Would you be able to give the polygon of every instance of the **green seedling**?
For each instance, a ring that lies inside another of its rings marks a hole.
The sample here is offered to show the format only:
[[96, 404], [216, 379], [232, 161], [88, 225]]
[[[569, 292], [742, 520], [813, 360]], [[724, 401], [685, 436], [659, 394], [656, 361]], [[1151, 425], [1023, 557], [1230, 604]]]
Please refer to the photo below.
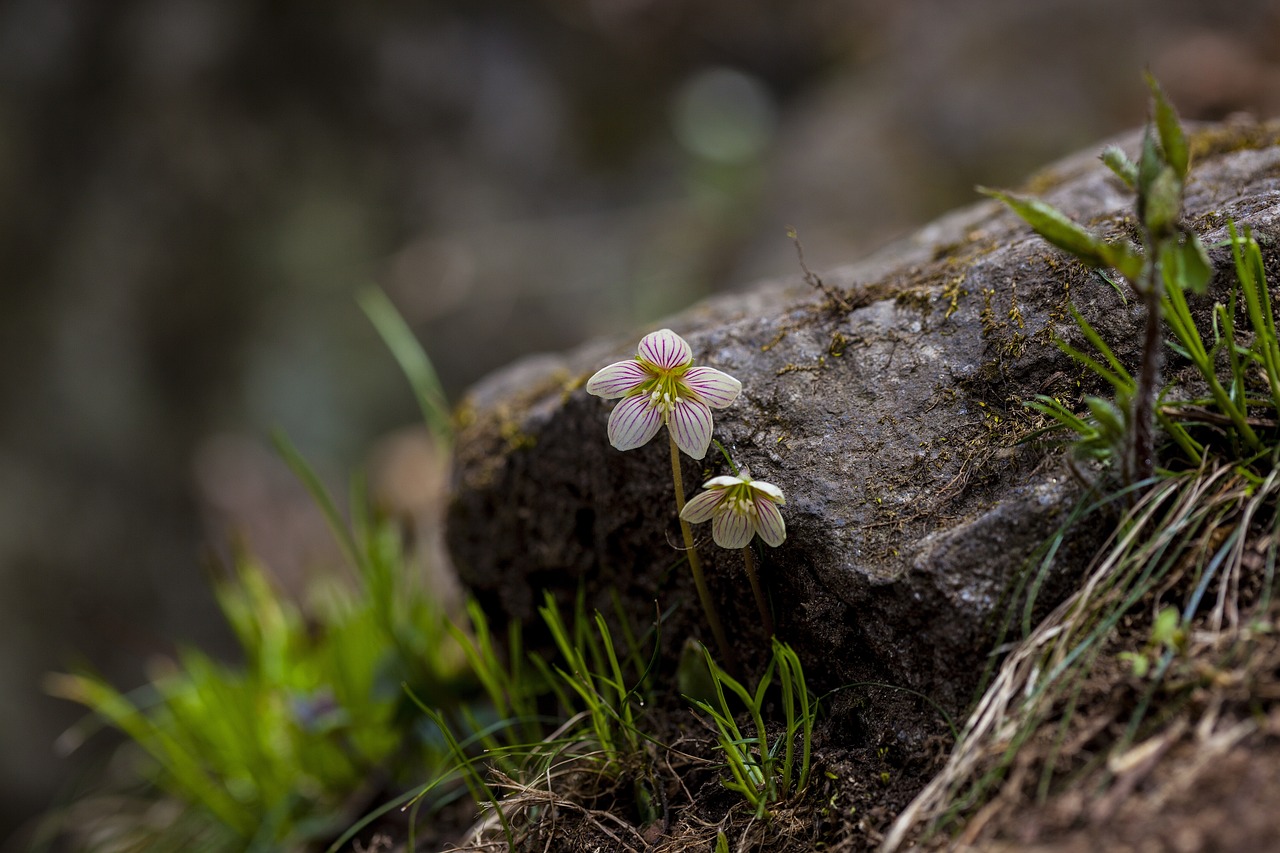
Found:
[[[638, 811], [654, 819], [654, 796], [645, 765], [646, 747], [652, 741], [640, 725], [645, 706], [645, 691], [660, 648], [655, 626], [652, 655], [646, 662], [640, 655], [639, 641], [629, 629], [623, 631], [625, 645], [620, 648], [605, 618], [598, 612], [589, 615], [581, 592], [567, 621], [552, 595], [547, 593], [539, 610], [560, 655], [552, 662], [533, 652], [526, 656], [534, 669], [528, 670], [517, 660], [518, 638], [505, 656], [496, 652], [484, 613], [474, 604], [470, 605], [471, 630], [451, 629], [463, 642], [467, 658], [498, 713], [509, 715], [486, 727], [474, 716], [463, 713], [458, 735], [447, 714], [414, 699], [442, 732], [454, 761], [419, 793], [419, 797], [460, 782], [489, 815], [488, 823], [496, 823], [509, 847], [513, 843], [512, 824], [517, 814], [534, 817], [539, 807], [519, 794], [529, 786], [546, 786], [560, 775], [587, 767], [600, 779], [616, 779], [624, 773], [631, 774]], [[554, 696], [560, 713], [550, 717], [536, 715], [537, 702]], [[483, 823], [477, 838], [487, 833]]]
[[1179, 652], [1185, 647], [1186, 635], [1181, 623], [1180, 613], [1176, 607], [1166, 607], [1159, 612], [1153, 624], [1150, 637], [1144, 649], [1138, 652], [1120, 652], [1117, 657], [1128, 664], [1136, 677], [1141, 679], [1147, 677], [1153, 662], [1158, 660], [1165, 652]]
[[[752, 807], [758, 819], [765, 817], [771, 807], [804, 790], [809, 780], [813, 729], [817, 708], [808, 690], [799, 658], [791, 648], [775, 638], [772, 642], [772, 660], [754, 691], [750, 691], [717, 664], [709, 652], [705, 652], [706, 667], [713, 677], [714, 701], [689, 698], [693, 704], [711, 719], [730, 776], [722, 781], [725, 788], [739, 793]], [[784, 723], [783, 732], [771, 742], [764, 718], [764, 704], [776, 677]], [[746, 727], [738, 725], [737, 715], [745, 712], [750, 722]]]
[[[1136, 377], [1124, 382], [1112, 363], [1108, 370], [1076, 353], [1071, 356], [1107, 379], [1117, 391], [1127, 385], [1121, 408], [1107, 414], [1114, 424], [1099, 423], [1100, 436], [1085, 436], [1092, 442], [1113, 445], [1116, 426], [1126, 438], [1121, 460], [1126, 483], [1146, 481], [1156, 469], [1155, 433], [1157, 404], [1164, 353], [1162, 322], [1171, 300], [1183, 299], [1184, 291], [1204, 292], [1213, 273], [1204, 248], [1197, 236], [1180, 222], [1183, 192], [1189, 168], [1188, 145], [1173, 108], [1154, 79], [1148, 76], [1154, 116], [1147, 128], [1139, 161], [1133, 163], [1119, 148], [1109, 147], [1102, 155], [1103, 162], [1136, 192], [1136, 209], [1142, 246], [1136, 247], [1124, 239], [1105, 240], [1045, 202], [994, 190], [982, 190], [1005, 203], [1042, 237], [1090, 267], [1116, 271], [1146, 308], [1141, 360]], [[1059, 403], [1042, 398], [1031, 405], [1073, 430], [1080, 426]], [[1095, 420], [1106, 406], [1091, 406]]]
[[[635, 724], [645, 704], [641, 686], [648, 675], [648, 668], [630, 685], [622, 670], [624, 657], [620, 658], [607, 623], [598, 611], [589, 619], [580, 603], [576, 610], [572, 627], [565, 624], [553, 596], [547, 592], [539, 612], [550, 631], [564, 663], [551, 667], [561, 683], [577, 697], [576, 701], [562, 692], [562, 700], [569, 708], [580, 706], [588, 721], [606, 765], [621, 766], [632, 756], [640, 754], [643, 736]], [[544, 663], [539, 666], [545, 671], [549, 668]]]

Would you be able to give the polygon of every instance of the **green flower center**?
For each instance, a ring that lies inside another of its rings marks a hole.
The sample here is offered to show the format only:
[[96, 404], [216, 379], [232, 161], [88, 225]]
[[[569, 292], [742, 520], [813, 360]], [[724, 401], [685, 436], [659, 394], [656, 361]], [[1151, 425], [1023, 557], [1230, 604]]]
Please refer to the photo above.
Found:
[[739, 515], [750, 516], [755, 516], [759, 513], [755, 503], [752, 488], [747, 484], [728, 486], [725, 496], [722, 500], [722, 506], [727, 510]]
[[648, 362], [642, 361], [652, 374], [652, 378], [640, 385], [633, 393], [647, 395], [653, 408], [660, 412], [665, 420], [682, 400], [691, 396], [691, 391], [683, 380], [683, 377], [690, 367], [684, 366], [669, 370]]

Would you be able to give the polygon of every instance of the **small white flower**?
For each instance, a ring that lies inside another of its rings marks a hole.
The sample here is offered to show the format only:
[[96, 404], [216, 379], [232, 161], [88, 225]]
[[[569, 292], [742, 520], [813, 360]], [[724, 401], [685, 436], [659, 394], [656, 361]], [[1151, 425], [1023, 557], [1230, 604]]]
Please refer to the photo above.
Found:
[[667, 425], [679, 449], [694, 459], [703, 459], [711, 441], [713, 425], [711, 409], [727, 407], [739, 396], [742, 386], [738, 380], [718, 370], [693, 366], [692, 352], [687, 342], [669, 329], [663, 329], [645, 336], [640, 342], [636, 358], [607, 366], [591, 377], [585, 386], [589, 393], [606, 399], [625, 398], [615, 408], [609, 419], [608, 434], [611, 444], [620, 451], [641, 447], [655, 436], [663, 424]]
[[717, 545], [727, 549], [740, 549], [746, 547], [756, 533], [773, 548], [781, 545], [786, 537], [785, 524], [778, 507], [785, 504], [785, 498], [781, 489], [770, 483], [752, 479], [745, 468], [738, 476], [718, 476], [704, 484], [705, 491], [689, 501], [679, 515], [691, 524], [712, 520], [712, 536]]

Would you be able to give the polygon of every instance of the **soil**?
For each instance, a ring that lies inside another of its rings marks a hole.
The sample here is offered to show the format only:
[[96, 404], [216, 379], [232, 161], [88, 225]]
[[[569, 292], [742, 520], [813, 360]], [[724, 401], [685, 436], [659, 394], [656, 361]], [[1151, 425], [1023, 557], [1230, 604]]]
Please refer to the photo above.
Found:
[[[1280, 802], [1280, 641], [1268, 626], [1239, 664], [1222, 670], [1214, 654], [1192, 655], [1181, 666], [1186, 673], [1198, 673], [1192, 688], [1176, 676], [1164, 700], [1177, 709], [1149, 737], [1110, 763], [1110, 779], [1100, 770], [1062, 775], [1048, 797], [1038, 797], [1033, 785], [1038, 772], [1024, 774], [1024, 783], [1011, 785], [989, 809], [983, 826], [972, 825], [957, 849], [1067, 853], [1078, 851], [1280, 851], [1275, 803]], [[1113, 745], [1143, 685], [1122, 666], [1112, 665], [1097, 672], [1083, 688], [1082, 709], [1071, 729], [1087, 736], [1076, 740], [1072, 754], [1059, 755], [1059, 764], [1084, 765]], [[1020, 766], [1037, 771], [1043, 768], [1054, 742], [1052, 726], [1045, 726], [1025, 751]], [[1135, 619], [1113, 641], [1116, 648], [1140, 648], [1148, 625]], [[1273, 626], [1280, 610], [1272, 610], [1267, 625]]]
[[1280, 720], [1271, 719], [1267, 733], [1254, 733], [1226, 752], [1214, 752], [1206, 764], [1204, 750], [1189, 745], [1170, 753], [1148, 780], [1106, 822], [1091, 820], [1083, 827], [1063, 828], [1061, 811], [1055, 814], [1052, 804], [1032, 809], [1014, 825], [1003, 827], [1001, 839], [979, 845], [981, 849], [997, 853], [1089, 853], [1100, 850], [1129, 853], [1148, 851], [1254, 851], [1264, 853], [1280, 849], [1273, 811], [1280, 795]]

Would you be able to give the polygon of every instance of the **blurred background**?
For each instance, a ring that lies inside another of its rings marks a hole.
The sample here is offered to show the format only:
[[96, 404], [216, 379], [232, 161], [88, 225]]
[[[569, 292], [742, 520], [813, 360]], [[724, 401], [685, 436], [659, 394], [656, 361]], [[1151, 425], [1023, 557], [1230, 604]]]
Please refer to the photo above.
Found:
[[414, 398], [352, 296], [370, 282], [384, 287], [432, 355], [450, 394], [518, 356], [637, 326], [719, 291], [798, 271], [785, 226], [797, 226], [814, 270], [842, 264], [973, 197], [973, 184], [1012, 184], [1046, 161], [1143, 122], [1146, 94], [1140, 71], [1150, 66], [1187, 118], [1280, 114], [1280, 3], [1257, 0], [1220, 4], [1187, 0], [901, 0], [810, 0], [441, 0], [421, 3], [215, 0], [3, 0], [0, 4], [0, 743], [0, 839], [39, 811], [76, 796], [98, 773], [110, 739], [63, 757], [54, 742], [82, 710], [41, 694], [44, 672], [83, 664], [135, 686], [152, 660], [186, 643], [232, 655], [207, 584], [207, 554], [244, 540], [293, 588], [331, 556], [321, 524], [270, 448], [269, 431], [280, 426], [334, 483], [365, 465], [394, 502], [429, 512], [437, 461], [416, 434]]

